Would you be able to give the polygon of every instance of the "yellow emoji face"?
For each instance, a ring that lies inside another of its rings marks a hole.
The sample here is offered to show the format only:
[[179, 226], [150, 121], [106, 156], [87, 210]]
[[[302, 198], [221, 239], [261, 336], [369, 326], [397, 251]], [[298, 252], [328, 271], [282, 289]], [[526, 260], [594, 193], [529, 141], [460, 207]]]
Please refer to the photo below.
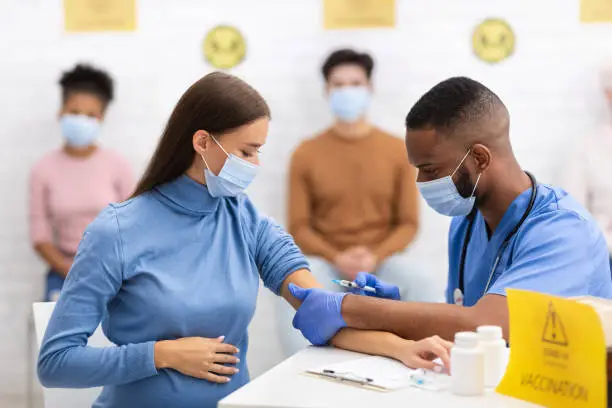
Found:
[[244, 59], [246, 52], [246, 44], [243, 35], [234, 27], [221, 25], [214, 28], [208, 32], [204, 40], [203, 47], [204, 55], [207, 61], [213, 66], [220, 69], [227, 69], [232, 68], [239, 64]]
[[477, 57], [484, 61], [491, 63], [497, 63], [509, 57], [514, 52], [515, 42], [515, 37], [511, 28], [504, 20], [498, 19], [487, 19], [477, 26], [472, 36], [473, 48]]

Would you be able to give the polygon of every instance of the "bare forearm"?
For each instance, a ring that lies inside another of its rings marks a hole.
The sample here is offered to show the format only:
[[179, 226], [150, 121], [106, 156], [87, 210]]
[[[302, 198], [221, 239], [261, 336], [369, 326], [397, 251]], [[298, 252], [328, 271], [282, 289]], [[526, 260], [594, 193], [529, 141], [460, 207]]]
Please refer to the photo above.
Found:
[[[351, 328], [343, 328], [331, 339], [330, 343], [339, 348], [368, 354], [377, 355], [398, 359], [401, 355], [404, 348], [408, 345], [412, 344], [412, 341], [401, 338], [394, 334], [377, 331], [365, 330], [359, 330]], [[301, 303], [299, 300], [292, 296], [288, 288], [289, 283], [293, 283], [303, 287], [320, 288], [321, 286], [308, 270], [299, 270], [288, 276], [281, 290], [282, 296], [296, 309], [300, 307]]]
[[372, 355], [376, 355], [393, 358], [397, 358], [400, 353], [402, 348], [410, 345], [412, 341], [403, 339], [394, 334], [385, 332], [365, 330], [360, 330], [349, 328], [344, 328], [337, 333], [331, 340], [331, 344], [336, 347], [348, 350]]
[[71, 265], [71, 261], [64, 256], [64, 254], [51, 243], [41, 243], [36, 245], [35, 246], [35, 250], [48, 265], [54, 270], [61, 274], [65, 277], [67, 275]]
[[342, 306], [342, 314], [348, 326], [358, 329], [392, 332], [406, 339], [419, 340], [430, 336], [437, 335], [448, 340], [452, 340], [456, 332], [475, 329], [479, 323], [478, 319], [470, 308], [438, 303], [427, 303], [403, 302], [377, 299], [363, 296], [347, 295], [344, 300]]

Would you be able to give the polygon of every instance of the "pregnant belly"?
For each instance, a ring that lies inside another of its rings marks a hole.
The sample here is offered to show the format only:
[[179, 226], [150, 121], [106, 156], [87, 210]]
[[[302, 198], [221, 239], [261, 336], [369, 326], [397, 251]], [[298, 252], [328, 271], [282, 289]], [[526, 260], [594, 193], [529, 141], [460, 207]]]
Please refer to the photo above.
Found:
[[224, 384], [218, 384], [186, 376], [171, 370], [161, 370], [158, 375], [139, 381], [125, 385], [105, 387], [93, 407], [98, 408], [166, 408], [172, 407], [189, 408], [217, 408], [217, 402], [249, 382], [248, 368], [241, 362], [238, 366], [240, 372], [231, 377], [231, 382]]

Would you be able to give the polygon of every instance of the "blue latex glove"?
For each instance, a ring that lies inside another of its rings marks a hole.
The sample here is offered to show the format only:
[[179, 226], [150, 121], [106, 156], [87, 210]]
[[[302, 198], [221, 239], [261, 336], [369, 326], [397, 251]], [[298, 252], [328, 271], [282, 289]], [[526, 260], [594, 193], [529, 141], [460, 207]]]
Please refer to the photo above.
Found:
[[400, 292], [398, 287], [394, 285], [383, 282], [373, 275], [365, 272], [359, 272], [353, 282], [361, 288], [368, 286], [376, 289], [376, 293], [369, 292], [355, 288], [354, 293], [362, 295], [371, 296], [395, 300], [400, 300]]
[[330, 339], [341, 329], [347, 326], [341, 314], [341, 307], [343, 299], [348, 293], [335, 293], [326, 291], [319, 289], [305, 289], [291, 283], [289, 287], [290, 292], [294, 297], [302, 302], [301, 306], [296, 312], [293, 322], [293, 327], [301, 331], [305, 338], [313, 344], [318, 346], [327, 344]]

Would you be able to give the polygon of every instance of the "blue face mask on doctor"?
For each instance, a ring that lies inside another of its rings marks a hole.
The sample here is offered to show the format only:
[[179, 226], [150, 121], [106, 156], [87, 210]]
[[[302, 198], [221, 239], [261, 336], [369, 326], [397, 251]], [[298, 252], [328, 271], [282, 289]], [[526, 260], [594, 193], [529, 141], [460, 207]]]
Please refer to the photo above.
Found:
[[460, 194], [452, 178], [462, 165], [470, 153], [469, 150], [451, 175], [427, 182], [417, 182], [417, 186], [422, 196], [430, 207], [440, 214], [453, 217], [458, 216], [467, 216], [472, 210], [475, 203], [475, 198], [474, 194], [479, 181], [481, 174], [479, 174], [470, 196], [465, 198]]
[[219, 174], [215, 175], [210, 169], [206, 160], [202, 155], [202, 158], [206, 166], [205, 173], [206, 184], [210, 194], [214, 197], [231, 197], [236, 196], [243, 192], [251, 183], [254, 179], [260, 167], [227, 152], [217, 140], [211, 135], [212, 139], [225, 154], [227, 158]]

